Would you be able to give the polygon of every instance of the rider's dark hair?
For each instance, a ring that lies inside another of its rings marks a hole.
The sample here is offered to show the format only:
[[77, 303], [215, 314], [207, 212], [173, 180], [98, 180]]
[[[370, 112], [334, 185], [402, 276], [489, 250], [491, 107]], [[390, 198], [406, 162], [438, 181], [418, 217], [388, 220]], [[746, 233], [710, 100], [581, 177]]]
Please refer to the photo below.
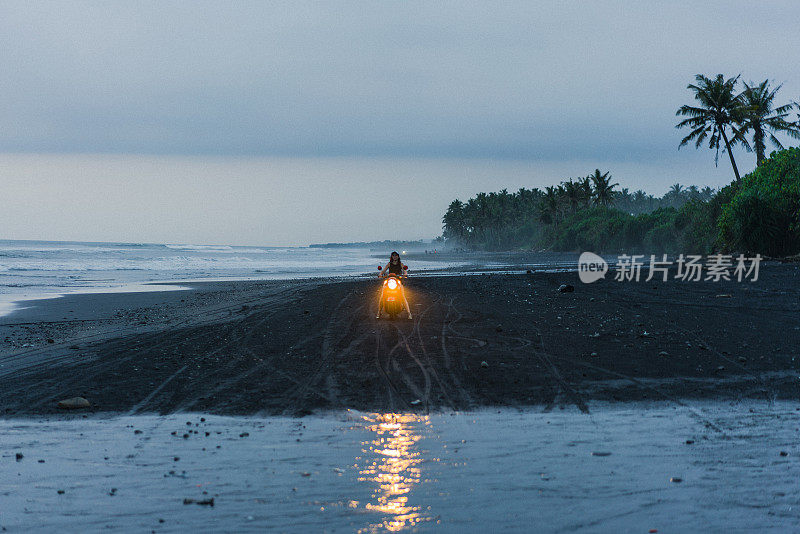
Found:
[[402, 266], [402, 262], [399, 253], [395, 251], [392, 251], [390, 255], [390, 262], [391, 264], [392, 257], [396, 255], [398, 257], [398, 261]]

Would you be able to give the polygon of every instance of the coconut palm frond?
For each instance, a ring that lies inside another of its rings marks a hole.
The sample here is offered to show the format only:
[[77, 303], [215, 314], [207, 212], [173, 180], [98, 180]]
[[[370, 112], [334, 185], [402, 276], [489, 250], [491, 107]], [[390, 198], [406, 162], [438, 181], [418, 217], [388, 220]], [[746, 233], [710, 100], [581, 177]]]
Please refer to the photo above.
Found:
[[794, 104], [790, 104], [774, 107], [774, 100], [782, 85], [771, 88], [768, 79], [758, 84], [752, 82], [744, 84], [744, 89], [740, 96], [742, 102], [741, 106], [740, 137], [744, 141], [744, 134], [752, 133], [753, 144], [757, 157], [757, 164], [761, 163], [766, 157], [766, 142], [767, 138], [776, 148], [783, 148], [782, 144], [775, 134], [783, 133], [795, 138], [800, 138], [800, 128], [798, 124], [786, 121], [785, 117], [789, 114]]
[[[736, 126], [743, 114], [742, 107], [743, 97], [734, 92], [740, 76], [728, 78], [721, 74], [711, 78], [697, 73], [694, 84], [686, 86], [693, 94], [698, 105], [684, 105], [677, 110], [676, 116], [688, 117], [677, 124], [676, 128], [692, 128], [691, 132], [680, 141], [679, 149], [694, 140], [695, 148], [699, 148], [707, 138], [709, 148], [715, 150], [715, 165], [719, 163], [720, 141], [724, 141], [724, 151], [728, 152], [737, 181], [739, 177], [739, 173], [730, 147], [739, 144], [750, 150], [750, 145]], [[729, 130], [731, 134], [730, 139], [727, 134]]]

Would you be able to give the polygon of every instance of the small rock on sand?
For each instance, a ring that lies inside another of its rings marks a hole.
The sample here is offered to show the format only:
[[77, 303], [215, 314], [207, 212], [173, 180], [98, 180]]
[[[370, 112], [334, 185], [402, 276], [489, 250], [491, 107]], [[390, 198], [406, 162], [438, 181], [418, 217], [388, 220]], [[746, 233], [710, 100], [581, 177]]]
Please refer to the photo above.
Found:
[[561, 284], [558, 289], [559, 292], [566, 293], [574, 292], [575, 288], [571, 285], [569, 284]]
[[214, 507], [214, 497], [206, 499], [200, 500], [186, 498], [182, 501], [184, 505], [195, 504], [203, 506], [209, 506]]
[[82, 409], [91, 407], [90, 402], [86, 399], [82, 397], [75, 397], [71, 398], [65, 399], [58, 402], [58, 407], [62, 409]]

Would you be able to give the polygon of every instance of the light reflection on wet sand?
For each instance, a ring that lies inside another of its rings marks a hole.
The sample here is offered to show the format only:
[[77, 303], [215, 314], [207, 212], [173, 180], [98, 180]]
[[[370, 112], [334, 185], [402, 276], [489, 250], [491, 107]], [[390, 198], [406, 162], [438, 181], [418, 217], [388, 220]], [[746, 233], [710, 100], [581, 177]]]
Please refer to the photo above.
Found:
[[[796, 401], [744, 401], [736, 404], [687, 402], [682, 406], [665, 404], [593, 405], [590, 416], [576, 410], [492, 410], [424, 415], [345, 413], [293, 418], [238, 418], [201, 414], [80, 418], [67, 416], [35, 420], [0, 420], [0, 528], [12, 532], [83, 532], [105, 530], [175, 532], [195, 531], [250, 532], [487, 532], [658, 531], [693, 532], [701, 525], [710, 531], [796, 531], [800, 520], [800, 447], [797, 440], [800, 412]], [[214, 507], [193, 503], [214, 497]]]
[[381, 522], [373, 524], [358, 532], [376, 532], [382, 530], [397, 532], [414, 526], [421, 522], [431, 520], [431, 517], [425, 514], [421, 506], [411, 504], [409, 499], [412, 489], [422, 481], [422, 471], [420, 465], [423, 460], [417, 445], [421, 438], [420, 430], [431, 424], [428, 415], [385, 413], [364, 416], [367, 430], [373, 433], [372, 439], [363, 443], [361, 461], [365, 464], [359, 470], [359, 481], [374, 484], [374, 490], [371, 501], [365, 504], [365, 509], [382, 514]]

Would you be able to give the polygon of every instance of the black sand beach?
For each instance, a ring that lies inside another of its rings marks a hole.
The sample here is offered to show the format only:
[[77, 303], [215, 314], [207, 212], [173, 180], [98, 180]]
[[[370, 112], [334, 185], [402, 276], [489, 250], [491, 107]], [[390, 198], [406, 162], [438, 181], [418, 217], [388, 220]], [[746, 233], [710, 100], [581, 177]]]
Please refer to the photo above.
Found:
[[[800, 270], [796, 264], [763, 263], [758, 282], [617, 282], [606, 279], [590, 285], [580, 284], [575, 273], [494, 274], [411, 277], [406, 285], [414, 320], [374, 320], [378, 283], [375, 279], [195, 283], [189, 291], [119, 294], [75, 295], [37, 302], [0, 320], [0, 403], [5, 417], [58, 413], [58, 400], [81, 395], [93, 404], [87, 412], [144, 413], [200, 412], [229, 415], [263, 414], [301, 416], [328, 410], [354, 409], [368, 412], [466, 410], [487, 406], [575, 407], [590, 412], [592, 401], [680, 401], [688, 399], [797, 399], [800, 386], [797, 357], [800, 338]], [[575, 285], [574, 293], [558, 292], [561, 283]]]

